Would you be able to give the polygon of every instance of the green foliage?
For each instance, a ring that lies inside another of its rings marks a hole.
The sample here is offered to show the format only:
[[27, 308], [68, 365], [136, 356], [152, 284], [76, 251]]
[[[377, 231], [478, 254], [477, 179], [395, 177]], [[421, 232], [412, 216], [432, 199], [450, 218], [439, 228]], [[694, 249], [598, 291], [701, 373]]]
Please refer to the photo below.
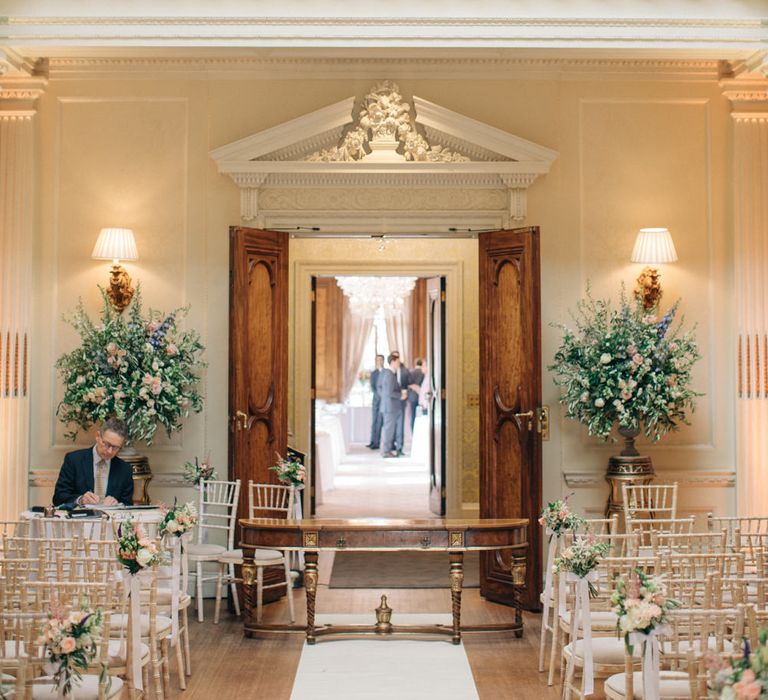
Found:
[[56, 413], [63, 423], [76, 426], [66, 436], [74, 440], [80, 429], [86, 430], [111, 416], [115, 416], [125, 421], [129, 431], [129, 443], [142, 440], [151, 445], [158, 427], [163, 426], [169, 435], [182, 428], [182, 419], [202, 410], [203, 400], [197, 389], [200, 370], [206, 365], [201, 359], [204, 348], [197, 333], [193, 331], [180, 331], [177, 327], [177, 316], [186, 314], [187, 308], [173, 311], [166, 315], [151, 309], [145, 317], [142, 312], [140, 289], [137, 288], [132, 304], [123, 315], [115, 312], [106, 294], [102, 289], [103, 305], [99, 322], [95, 323], [90, 319], [80, 301], [73, 315], [65, 320], [80, 334], [81, 346], [57, 359], [56, 366], [64, 383], [65, 393]]
[[549, 369], [555, 373], [554, 382], [564, 389], [559, 401], [566, 406], [566, 415], [586, 425], [590, 434], [607, 439], [615, 423], [621, 428], [644, 430], [644, 434], [655, 442], [668, 431], [677, 429], [680, 422], [687, 423], [686, 412], [694, 410], [694, 398], [701, 395], [690, 388], [692, 366], [700, 357], [693, 330], [682, 331], [683, 320], [671, 329], [679, 301], [660, 319], [644, 310], [640, 302], [630, 305], [622, 288], [619, 308], [614, 310], [608, 300], [593, 300], [588, 288], [586, 298], [578, 302], [574, 330], [558, 323], [563, 332], [563, 340]]

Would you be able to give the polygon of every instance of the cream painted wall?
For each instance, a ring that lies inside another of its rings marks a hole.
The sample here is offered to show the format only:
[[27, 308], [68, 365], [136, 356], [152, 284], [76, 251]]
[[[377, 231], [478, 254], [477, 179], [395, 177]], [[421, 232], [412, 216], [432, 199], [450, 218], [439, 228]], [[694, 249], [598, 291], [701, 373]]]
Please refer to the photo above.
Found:
[[[375, 79], [250, 81], [241, 79], [184, 80], [160, 77], [155, 80], [53, 80], [41, 100], [37, 119], [38, 171], [32, 389], [31, 470], [56, 470], [68, 448], [54, 413], [60, 390], [52, 366], [59, 354], [72, 348], [76, 338], [60, 318], [82, 296], [89, 310], [98, 309], [97, 285], [106, 279], [107, 265], [89, 259], [100, 226], [123, 225], [135, 229], [141, 260], [126, 266], [142, 284], [146, 304], [161, 308], [191, 304], [187, 325], [199, 329], [208, 348], [204, 413], [191, 419], [182, 433], [147, 450], [160, 486], [151, 489], [156, 498], [169, 498], [178, 491], [176, 476], [185, 460], [208, 453], [223, 470], [226, 461], [227, 425], [228, 226], [239, 222], [239, 193], [231, 180], [217, 173], [207, 151], [370, 88]], [[627, 261], [639, 227], [664, 224], [673, 234], [681, 261], [662, 271], [667, 302], [680, 296], [687, 321], [697, 323], [703, 358], [696, 371], [697, 388], [705, 393], [689, 427], [648, 449], [661, 476], [685, 477], [687, 485], [682, 505], [694, 511], [733, 510], [734, 429], [732, 260], [730, 214], [732, 196], [727, 177], [730, 158], [730, 124], [727, 104], [715, 83], [624, 80], [399, 80], [402, 93], [417, 95], [560, 152], [553, 168], [529, 189], [529, 223], [542, 229], [542, 339], [545, 364], [552, 356], [560, 335], [548, 323], [566, 320], [589, 279], [596, 294], [616, 296], [621, 281], [631, 286], [639, 270]], [[544, 498], [552, 498], [577, 486], [577, 505], [599, 512], [607, 493], [601, 476], [613, 447], [590, 440], [582, 427], [559, 417], [556, 389], [544, 372], [544, 402], [553, 407], [552, 439], [544, 446]], [[477, 387], [476, 320], [471, 309], [476, 289], [470, 285], [470, 241], [458, 241], [456, 255], [434, 257], [426, 241], [423, 256], [464, 262], [464, 386]], [[353, 263], [366, 256], [365, 242], [292, 241], [291, 263], [336, 259]], [[476, 409], [462, 409], [462, 434], [467, 442], [462, 454], [461, 501], [477, 503], [476, 458], [471, 442], [477, 431]], [[50, 478], [35, 471], [31, 502], [42, 502], [50, 492]], [[397, 256], [410, 257], [404, 241], [396, 241]], [[308, 328], [297, 328], [292, 337], [306, 336]]]

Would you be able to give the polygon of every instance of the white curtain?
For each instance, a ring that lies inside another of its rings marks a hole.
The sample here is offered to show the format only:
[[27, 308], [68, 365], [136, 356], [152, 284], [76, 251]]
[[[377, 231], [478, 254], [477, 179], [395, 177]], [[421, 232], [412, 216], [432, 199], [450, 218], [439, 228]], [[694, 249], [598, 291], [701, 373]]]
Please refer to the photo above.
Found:
[[343, 301], [342, 350], [341, 398], [344, 402], [358, 377], [358, 372], [365, 347], [373, 325], [373, 320], [351, 312], [348, 299], [345, 294]]
[[387, 337], [390, 350], [398, 350], [403, 365], [410, 368], [411, 364], [413, 358], [408, 357], [410, 348], [412, 315], [412, 299], [413, 295], [409, 294], [404, 300], [403, 306], [401, 310], [393, 311], [388, 311], [385, 318]]

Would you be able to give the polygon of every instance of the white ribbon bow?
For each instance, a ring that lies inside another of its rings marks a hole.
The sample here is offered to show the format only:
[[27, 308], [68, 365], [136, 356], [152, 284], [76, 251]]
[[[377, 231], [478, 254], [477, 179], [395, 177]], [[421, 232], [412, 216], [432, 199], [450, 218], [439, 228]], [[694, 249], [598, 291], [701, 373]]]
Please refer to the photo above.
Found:
[[140, 604], [141, 588], [141, 570], [135, 575], [126, 570], [123, 573], [124, 592], [129, 604], [130, 633], [128, 642], [130, 646], [131, 656], [132, 681], [134, 688], [143, 691], [143, 682], [141, 670], [141, 608]]
[[[545, 577], [543, 600], [543, 615], [542, 620], [545, 625], [549, 619], [550, 601], [552, 596], [553, 584], [553, 570], [555, 553], [559, 546], [560, 538], [560, 534], [556, 534], [547, 527], [546, 533], [549, 537], [549, 541]], [[558, 614], [563, 613], [558, 605]], [[557, 616], [553, 621], [553, 625], [557, 623]]]
[[572, 573], [567, 573], [567, 581], [576, 584], [572, 631], [572, 638], [574, 642], [571, 655], [571, 664], [575, 656], [575, 642], [578, 638], [578, 629], [582, 628], [582, 638], [583, 674], [584, 688], [583, 695], [591, 695], [594, 691], [594, 676], [589, 589], [589, 583], [598, 580], [598, 572], [594, 570], [582, 578]]
[[180, 576], [181, 548], [181, 541], [180, 537], [173, 536], [173, 544], [171, 566], [171, 618], [172, 622], [171, 641], [172, 646], [177, 643], [178, 633], [178, 623]]
[[637, 631], [629, 633], [629, 644], [633, 646], [643, 642], [643, 656], [642, 669], [643, 693], [645, 700], [660, 700], [660, 653], [658, 635], [665, 635], [671, 632], [669, 626], [663, 625], [653, 629], [647, 633]]

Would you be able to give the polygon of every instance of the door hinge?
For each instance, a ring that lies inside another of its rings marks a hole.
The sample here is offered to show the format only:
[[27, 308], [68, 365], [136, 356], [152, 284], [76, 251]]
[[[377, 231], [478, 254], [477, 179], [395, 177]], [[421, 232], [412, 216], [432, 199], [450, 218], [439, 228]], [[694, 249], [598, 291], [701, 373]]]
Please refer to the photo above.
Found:
[[445, 487], [442, 487], [441, 490], [441, 498], [445, 498], [446, 496], [446, 491]]
[[311, 400], [315, 400], [316, 396], [316, 393], [314, 388], [313, 387], [310, 391], [310, 396]]
[[316, 297], [315, 290], [310, 290], [310, 298], [313, 303], [316, 301]]
[[446, 293], [445, 291], [441, 291], [441, 302], [445, 302], [446, 300]]
[[441, 400], [445, 400], [446, 398], [446, 392], [444, 388], [441, 388], [440, 393]]
[[310, 497], [313, 498], [315, 497], [315, 488], [313, 485], [310, 489]]

